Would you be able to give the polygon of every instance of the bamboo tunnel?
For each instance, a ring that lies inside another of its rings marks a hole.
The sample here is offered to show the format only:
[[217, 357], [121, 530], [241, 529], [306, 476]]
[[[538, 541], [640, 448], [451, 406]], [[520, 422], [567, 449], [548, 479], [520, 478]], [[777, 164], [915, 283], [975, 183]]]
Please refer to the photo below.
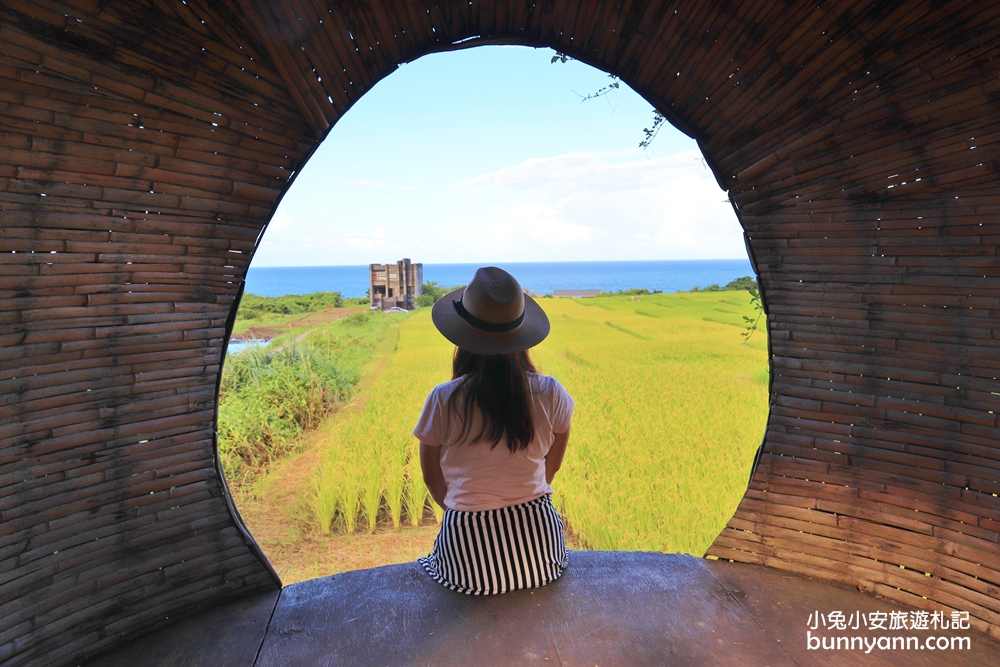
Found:
[[1000, 186], [1000, 4], [973, 0], [791, 3], [776, 0], [706, 1], [404, 0], [340, 3], [306, 0], [2, 0], [0, 21], [0, 665], [72, 665], [214, 604], [281, 586], [231, 504], [216, 458], [214, 428], [219, 371], [249, 262], [278, 201], [319, 142], [360, 96], [399, 65], [429, 53], [494, 43], [550, 47], [621, 77], [698, 143], [741, 220], [766, 300], [772, 364], [771, 414], [746, 496], [707, 554], [845, 583], [924, 609], [969, 611], [976, 629], [1000, 639]]

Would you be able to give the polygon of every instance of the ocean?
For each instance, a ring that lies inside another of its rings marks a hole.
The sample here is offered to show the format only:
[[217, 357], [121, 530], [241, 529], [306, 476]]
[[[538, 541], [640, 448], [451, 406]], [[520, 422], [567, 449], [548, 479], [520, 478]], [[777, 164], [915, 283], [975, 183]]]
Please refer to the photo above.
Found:
[[[754, 275], [749, 259], [730, 260], [691, 260], [503, 263], [495, 264], [511, 273], [526, 288], [534, 293], [548, 294], [557, 289], [596, 289], [607, 292], [638, 288], [668, 292], [687, 291], [694, 287], [705, 287], [714, 283], [721, 286], [739, 277]], [[263, 296], [275, 296], [330, 291], [340, 292], [344, 297], [364, 297], [369, 286], [368, 265], [354, 266], [286, 267], [250, 267], [246, 283], [246, 292]], [[423, 268], [424, 282], [432, 281], [449, 287], [468, 284], [480, 264], [425, 264]]]

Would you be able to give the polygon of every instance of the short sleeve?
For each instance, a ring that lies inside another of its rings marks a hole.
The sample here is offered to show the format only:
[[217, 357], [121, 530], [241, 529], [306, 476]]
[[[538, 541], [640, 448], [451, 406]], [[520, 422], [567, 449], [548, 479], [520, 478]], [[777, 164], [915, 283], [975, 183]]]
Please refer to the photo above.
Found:
[[554, 433], [564, 433], [569, 429], [574, 408], [574, 402], [572, 398], [562, 385], [557, 380], [553, 378], [552, 389], [553, 394], [552, 401], [552, 427]]
[[413, 432], [414, 436], [421, 442], [433, 446], [442, 446], [447, 432], [447, 424], [441, 409], [441, 404], [437, 389], [431, 391], [427, 398], [422, 412]]

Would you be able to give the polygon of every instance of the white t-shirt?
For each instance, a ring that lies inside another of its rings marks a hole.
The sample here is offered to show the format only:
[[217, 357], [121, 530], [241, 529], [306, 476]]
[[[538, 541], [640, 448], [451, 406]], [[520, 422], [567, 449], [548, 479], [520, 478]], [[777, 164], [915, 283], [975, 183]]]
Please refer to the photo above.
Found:
[[[530, 396], [530, 408], [535, 434], [527, 448], [511, 453], [503, 439], [494, 448], [489, 441], [469, 444], [458, 442], [462, 429], [461, 417], [447, 406], [448, 399], [458, 386], [461, 378], [437, 386], [429, 394], [422, 413], [413, 433], [423, 444], [443, 448], [440, 458], [441, 468], [449, 489], [443, 502], [449, 508], [462, 511], [477, 511], [501, 508], [526, 502], [553, 492], [545, 477], [545, 457], [554, 442], [556, 433], [565, 433], [569, 428], [575, 402], [554, 377], [528, 373]], [[466, 437], [477, 434], [482, 424], [481, 416], [477, 412]]]

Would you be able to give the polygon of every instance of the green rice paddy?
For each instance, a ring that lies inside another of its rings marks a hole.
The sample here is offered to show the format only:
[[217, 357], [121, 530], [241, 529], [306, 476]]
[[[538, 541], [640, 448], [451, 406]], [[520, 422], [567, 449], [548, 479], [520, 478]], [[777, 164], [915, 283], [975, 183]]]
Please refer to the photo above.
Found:
[[[639, 301], [626, 296], [573, 300], [539, 299], [553, 325], [549, 338], [531, 352], [541, 372], [558, 377], [576, 401], [572, 433], [564, 465], [554, 483], [554, 500], [579, 542], [586, 548], [669, 551], [701, 555], [732, 515], [745, 488], [754, 455], [763, 433], [767, 412], [767, 353], [762, 331], [743, 344], [743, 316], [755, 316], [746, 291], [643, 295]], [[316, 527], [323, 533], [370, 531], [380, 522], [419, 524], [431, 504], [418, 472], [417, 442], [410, 433], [431, 387], [450, 378], [451, 345], [433, 328], [428, 308], [408, 316], [398, 326], [398, 343], [383, 372], [361, 393], [359, 407], [324, 426], [323, 459], [310, 480], [310, 503]]]

